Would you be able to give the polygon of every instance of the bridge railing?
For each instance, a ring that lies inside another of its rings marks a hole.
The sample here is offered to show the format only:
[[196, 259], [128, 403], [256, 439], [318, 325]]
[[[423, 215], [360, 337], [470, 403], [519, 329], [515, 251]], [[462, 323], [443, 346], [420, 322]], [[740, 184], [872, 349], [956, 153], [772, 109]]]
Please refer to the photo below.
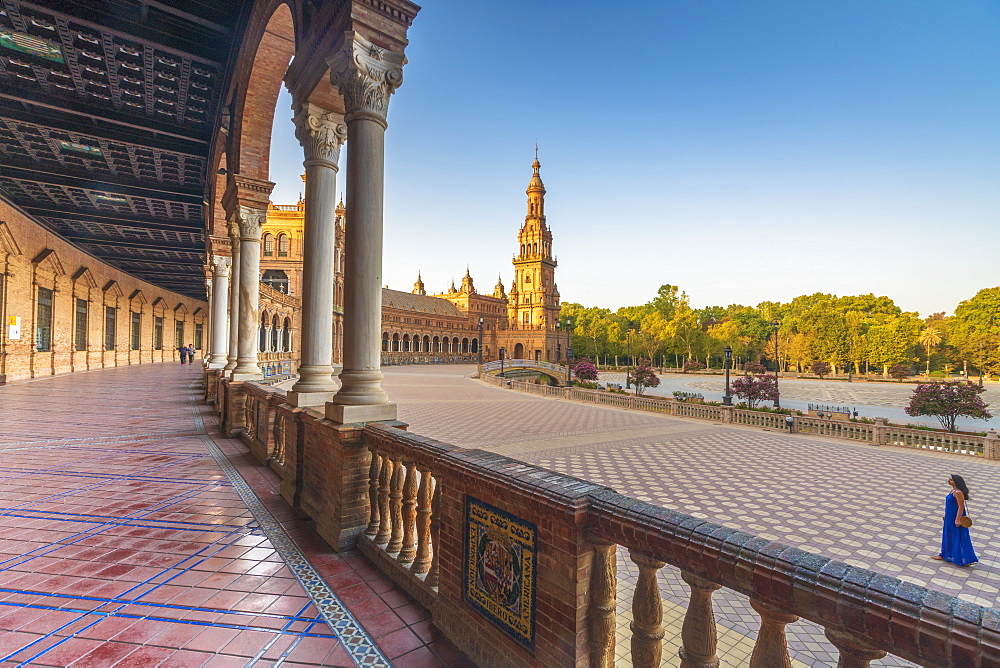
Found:
[[499, 360], [485, 362], [482, 366], [483, 373], [491, 373], [498, 372], [509, 369], [536, 369], [565, 374], [566, 366], [544, 361], [538, 361], [522, 359], [505, 359], [502, 364]]

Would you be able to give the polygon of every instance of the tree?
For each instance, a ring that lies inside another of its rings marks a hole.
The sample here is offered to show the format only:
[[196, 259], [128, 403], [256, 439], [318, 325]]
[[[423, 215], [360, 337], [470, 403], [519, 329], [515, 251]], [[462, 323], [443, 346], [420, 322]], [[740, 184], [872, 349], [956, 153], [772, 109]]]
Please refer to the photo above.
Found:
[[929, 377], [930, 372], [931, 349], [941, 343], [942, 337], [938, 328], [933, 324], [928, 324], [921, 331], [918, 341], [925, 349], [926, 355], [926, 372]]
[[810, 369], [811, 373], [818, 375], [822, 379], [823, 377], [831, 372], [831, 367], [829, 363], [822, 361], [816, 361], [811, 365]]
[[688, 360], [684, 362], [682, 370], [683, 373], [687, 373], [689, 371], [699, 371], [704, 369], [705, 365], [699, 361], [695, 360]]
[[749, 361], [751, 362], [747, 362], [743, 365], [743, 369], [748, 372], [759, 375], [764, 373], [766, 370], [765, 366], [757, 362]]
[[777, 401], [779, 394], [776, 376], [770, 375], [758, 375], [756, 376], [745, 376], [737, 378], [732, 384], [732, 390], [734, 395], [746, 401], [749, 408], [753, 409], [760, 401]]
[[577, 363], [573, 369], [573, 374], [577, 379], [585, 381], [594, 381], [598, 380], [598, 372], [596, 366], [588, 359], [584, 359]]
[[902, 379], [911, 375], [911, 369], [908, 365], [902, 364], [897, 364], [889, 368], [888, 375], [900, 382]]
[[988, 406], [979, 395], [986, 390], [969, 381], [947, 381], [938, 383], [921, 383], [917, 385], [905, 410], [907, 414], [912, 416], [931, 415], [937, 418], [941, 425], [950, 432], [956, 432], [955, 422], [959, 416], [966, 416], [974, 419], [989, 420], [992, 416], [988, 410]]
[[971, 299], [960, 302], [948, 324], [949, 342], [957, 348], [963, 360], [968, 359], [982, 373], [1000, 373], [1000, 287], [982, 289]]
[[650, 365], [648, 360], [640, 360], [639, 364], [629, 376], [629, 382], [636, 387], [636, 396], [641, 396], [644, 389], [648, 387], [657, 387], [660, 383], [660, 379], [658, 378]]

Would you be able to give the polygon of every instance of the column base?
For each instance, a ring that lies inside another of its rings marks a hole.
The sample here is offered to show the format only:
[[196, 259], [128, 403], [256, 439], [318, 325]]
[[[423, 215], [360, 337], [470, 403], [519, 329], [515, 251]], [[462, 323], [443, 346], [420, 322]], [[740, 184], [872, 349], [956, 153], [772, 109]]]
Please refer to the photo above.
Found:
[[299, 407], [304, 407], [321, 406], [331, 401], [336, 391], [322, 392], [301, 392], [290, 390], [286, 392], [285, 400], [288, 404]]
[[234, 370], [230, 377], [230, 380], [235, 381], [242, 381], [263, 380], [263, 372], [238, 372]]
[[366, 422], [395, 420], [397, 415], [397, 406], [393, 403], [386, 403], [366, 405], [347, 405], [328, 402], [325, 407], [325, 417], [338, 423], [343, 424], [362, 423]]

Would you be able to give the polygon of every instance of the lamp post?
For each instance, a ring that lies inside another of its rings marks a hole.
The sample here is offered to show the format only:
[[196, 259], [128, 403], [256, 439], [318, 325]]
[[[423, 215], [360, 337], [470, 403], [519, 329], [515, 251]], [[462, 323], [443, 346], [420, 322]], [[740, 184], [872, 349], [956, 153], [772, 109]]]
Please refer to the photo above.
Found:
[[483, 361], [483, 336], [484, 318], [480, 315], [478, 323], [479, 329], [478, 352], [478, 363], [480, 367], [482, 367]]
[[500, 347], [498, 351], [499, 353], [499, 359], [501, 364], [501, 368], [500, 377], [505, 378], [504, 371], [505, 347]]
[[727, 345], [724, 350], [725, 358], [724, 366], [725, 372], [725, 393], [723, 399], [723, 405], [728, 406], [732, 406], [732, 398], [730, 388], [730, 369], [732, 365], [732, 350], [731, 346]]
[[567, 334], [566, 357], [566, 366], [567, 370], [566, 375], [566, 386], [570, 385], [571, 370], [572, 350], [573, 319], [572, 317], [568, 317], [565, 322]]
[[778, 391], [778, 380], [780, 372], [780, 363], [778, 355], [778, 329], [781, 323], [775, 319], [772, 323], [774, 333], [775, 349], [775, 359], [776, 369], [775, 374], [776, 396], [774, 402], [774, 408], [780, 408], [780, 392]]
[[630, 380], [630, 375], [632, 360], [632, 346], [634, 334], [638, 333], [638, 329], [634, 330], [632, 328], [634, 323], [630, 322], [628, 331], [626, 335], [628, 358], [626, 380], [626, 389], [631, 389]]

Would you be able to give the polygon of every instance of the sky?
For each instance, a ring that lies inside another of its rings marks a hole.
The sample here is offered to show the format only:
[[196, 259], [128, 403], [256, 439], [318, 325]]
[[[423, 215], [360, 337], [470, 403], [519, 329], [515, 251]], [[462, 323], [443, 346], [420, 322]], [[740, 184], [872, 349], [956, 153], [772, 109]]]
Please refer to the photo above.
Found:
[[[562, 301], [614, 309], [649, 302], [663, 283], [681, 286], [695, 307], [780, 301], [811, 293], [887, 295], [906, 311], [952, 313], [959, 302], [1000, 281], [1000, 3], [993, 1], [872, 0], [835, 2], [708, 0], [600, 1], [428, 0], [410, 28], [404, 82], [390, 101], [387, 132], [383, 284], [409, 292], [419, 270], [430, 293], [441, 293], [469, 267], [478, 291], [491, 292], [499, 274], [509, 289], [517, 232], [525, 219], [527, 186], [537, 141]], [[294, 203], [301, 188], [302, 154], [293, 133], [289, 96], [283, 91], [277, 106], [271, 161], [275, 203]]]

